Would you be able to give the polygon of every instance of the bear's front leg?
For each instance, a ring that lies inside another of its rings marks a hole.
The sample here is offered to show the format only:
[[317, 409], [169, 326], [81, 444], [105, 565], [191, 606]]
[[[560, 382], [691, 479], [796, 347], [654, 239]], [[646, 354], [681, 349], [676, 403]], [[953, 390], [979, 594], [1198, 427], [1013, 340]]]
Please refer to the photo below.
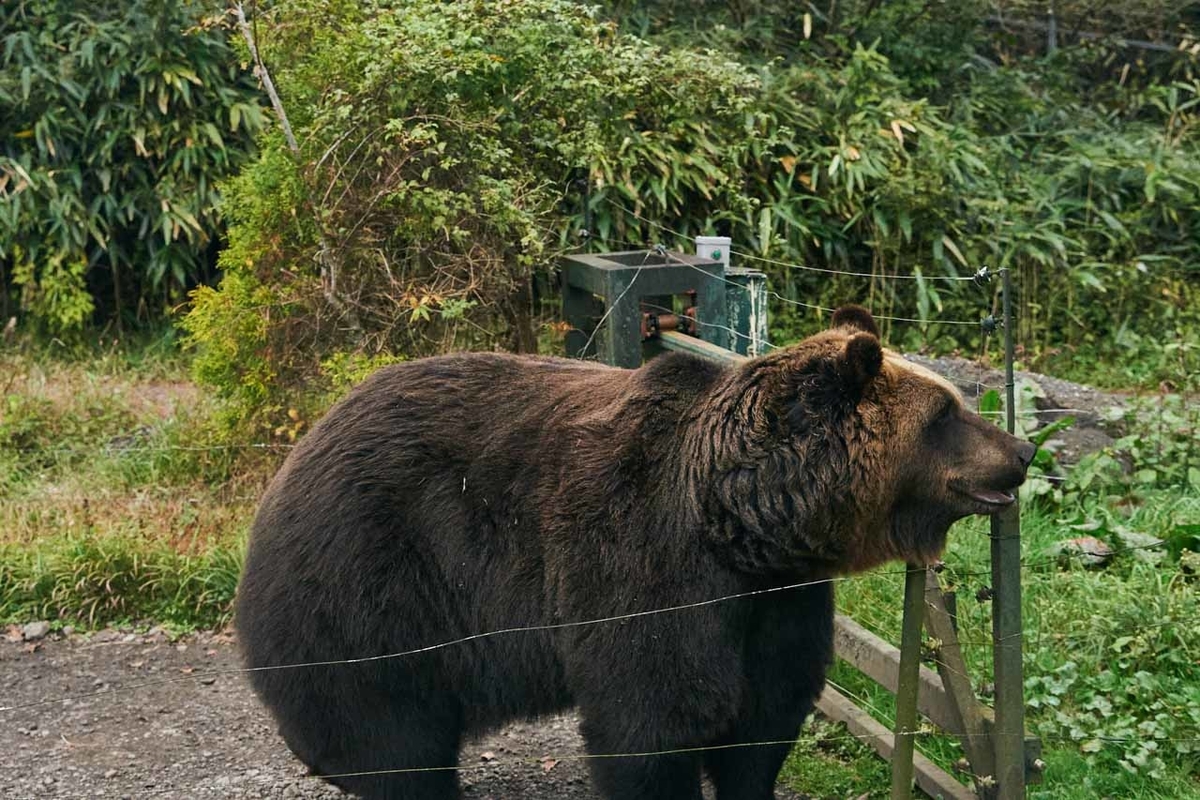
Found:
[[728, 610], [704, 608], [629, 620], [570, 632], [566, 670], [581, 716], [581, 729], [590, 755], [589, 766], [596, 788], [607, 800], [700, 800], [703, 748], [733, 724], [742, 700], [741, 640], [722, 617]]
[[[581, 727], [589, 755], [597, 756], [589, 759], [589, 770], [596, 788], [607, 800], [701, 800], [701, 753], [677, 753], [641, 756], [622, 756], [613, 754], [656, 751], [629, 747], [630, 732], [610, 729], [611, 721], [596, 724], [585, 717]], [[642, 728], [652, 720], [627, 720], [635, 728]]]
[[718, 800], [773, 800], [777, 777], [806, 717], [810, 714], [825, 681], [825, 674], [833, 653], [833, 594], [831, 584], [819, 584], [757, 598], [745, 645], [745, 667], [747, 683], [737, 721], [706, 755], [703, 762], [715, 785]]

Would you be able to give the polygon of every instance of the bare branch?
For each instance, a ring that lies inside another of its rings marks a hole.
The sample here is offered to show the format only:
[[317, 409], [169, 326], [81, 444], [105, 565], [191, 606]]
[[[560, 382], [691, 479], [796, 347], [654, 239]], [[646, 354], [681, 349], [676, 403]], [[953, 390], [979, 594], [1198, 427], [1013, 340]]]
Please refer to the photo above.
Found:
[[[319, 215], [310, 198], [307, 203], [316, 225], [320, 250], [317, 255], [323, 292], [327, 302], [345, 315], [350, 331], [361, 331], [362, 327], [356, 312], [343, 301], [338, 294], [337, 283], [341, 270], [336, 251], [330, 244]], [[239, 28], [247, 44], [254, 63], [254, 74], [261, 82], [272, 104], [288, 145], [297, 163], [301, 163], [301, 153], [286, 113], [269, 71], [260, 56], [253, 32], [248, 22], [241, 2], [235, 2], [233, 8]]]

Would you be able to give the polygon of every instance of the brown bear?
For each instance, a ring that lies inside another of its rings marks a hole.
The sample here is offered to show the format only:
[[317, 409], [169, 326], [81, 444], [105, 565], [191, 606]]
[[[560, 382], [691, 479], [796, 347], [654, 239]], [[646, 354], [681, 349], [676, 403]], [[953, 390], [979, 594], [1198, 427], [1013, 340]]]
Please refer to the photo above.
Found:
[[[660, 754], [589, 760], [599, 794], [614, 800], [699, 800], [705, 771], [721, 800], [767, 800], [789, 746], [721, 746], [793, 740], [819, 693], [832, 656], [833, 588], [827, 579], [897, 559], [928, 563], [941, 553], [949, 525], [966, 515], [991, 513], [1011, 503], [1035, 450], [968, 411], [950, 384], [881, 347], [875, 322], [865, 310], [847, 306], [834, 315], [831, 329], [768, 355], [725, 367], [683, 354], [661, 355], [635, 371], [557, 358], [462, 353], [382, 368], [331, 410], [294, 450], [266, 492], [254, 526], [236, 609], [237, 628], [255, 690], [272, 712], [288, 745], [313, 772], [362, 797], [446, 800], [459, 794], [454, 768], [462, 740], [510, 721], [578, 707], [587, 750], [593, 754]], [[447, 641], [513, 628], [534, 628], [438, 647]], [[367, 661], [278, 669], [274, 666], [361, 658]], [[806, 584], [712, 603], [706, 600]], [[427, 647], [427, 652], [372, 659]]]

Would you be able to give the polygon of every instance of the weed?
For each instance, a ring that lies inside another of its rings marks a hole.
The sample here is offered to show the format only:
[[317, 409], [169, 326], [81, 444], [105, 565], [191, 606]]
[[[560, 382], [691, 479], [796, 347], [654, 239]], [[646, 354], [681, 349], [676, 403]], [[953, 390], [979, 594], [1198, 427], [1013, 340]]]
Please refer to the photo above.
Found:
[[[1023, 512], [1023, 563], [1027, 723], [1031, 731], [1043, 737], [1046, 785], [1031, 789], [1031, 796], [1057, 800], [1101, 796], [1155, 798], [1194, 796], [1200, 789], [1195, 783], [1200, 727], [1200, 602], [1191, 555], [1183, 546], [1172, 555], [1173, 541], [1193, 542], [1200, 513], [1200, 494], [1176, 489], [1147, 491], [1138, 505], [1113, 507], [1094, 496], [1084, 501], [1070, 517], [1053, 507], [1033, 506]], [[989, 542], [984, 519], [962, 523], [951, 536], [944, 577], [958, 596], [959, 632], [968, 669], [984, 703], [989, 700], [983, 689], [991, 680], [991, 606], [969, 599], [989, 583]], [[889, 570], [840, 585], [838, 608], [888, 641], [899, 641], [903, 579]], [[1115, 552], [1103, 571], [1046, 553], [1083, 519], [1102, 521], [1087, 532], [1108, 542]], [[893, 695], [842, 662], [829, 675], [886, 725], [891, 723]], [[957, 742], [945, 735], [921, 736], [917, 747], [948, 770], [962, 754]], [[860, 787], [871, 794], [886, 793], [886, 780]], [[792, 760], [809, 758], [799, 751]], [[1086, 782], [1075, 779], [1088, 771]]]
[[241, 566], [242, 538], [194, 553], [181, 553], [168, 546], [127, 535], [63, 535], [44, 539], [34, 548], [0, 543], [0, 623], [40, 619], [70, 621], [90, 627], [131, 619], [147, 619], [169, 623], [182, 629], [216, 627], [228, 621]]

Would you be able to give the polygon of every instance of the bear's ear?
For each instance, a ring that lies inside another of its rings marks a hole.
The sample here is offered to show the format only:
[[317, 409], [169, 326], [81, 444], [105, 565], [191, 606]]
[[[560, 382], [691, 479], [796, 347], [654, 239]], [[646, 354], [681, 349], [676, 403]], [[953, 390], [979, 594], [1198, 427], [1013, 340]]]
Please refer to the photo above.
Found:
[[883, 361], [883, 353], [881, 344], [877, 336], [869, 332], [859, 332], [851, 336], [847, 341], [839, 363], [839, 372], [851, 390], [857, 394], [880, 373]]
[[880, 331], [871, 313], [866, 309], [857, 305], [844, 305], [835, 311], [832, 318], [831, 328], [843, 328], [871, 334], [878, 339], [880, 335]]

